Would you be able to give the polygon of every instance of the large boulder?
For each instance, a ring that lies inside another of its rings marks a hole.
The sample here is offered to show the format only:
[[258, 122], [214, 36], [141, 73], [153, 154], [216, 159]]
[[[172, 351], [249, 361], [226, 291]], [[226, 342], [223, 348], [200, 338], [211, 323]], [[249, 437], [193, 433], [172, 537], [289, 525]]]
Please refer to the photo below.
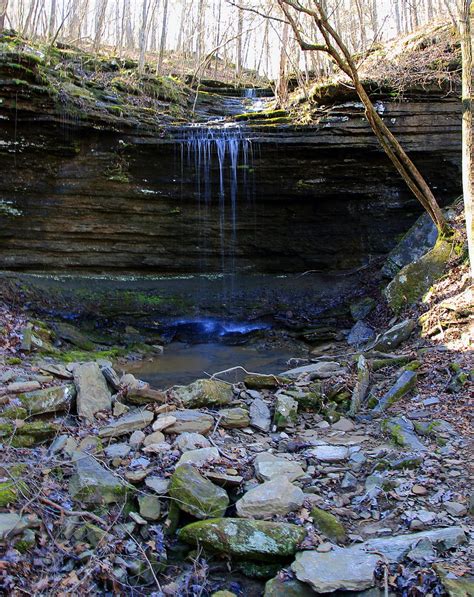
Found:
[[98, 435], [101, 437], [119, 437], [119, 436], [134, 432], [136, 430], [140, 430], [148, 426], [154, 420], [154, 415], [151, 411], [144, 409], [137, 409], [124, 415], [100, 430]]
[[111, 394], [109, 390], [105, 379], [97, 363], [92, 362], [77, 365], [74, 370], [74, 380], [77, 390], [77, 410], [80, 417], [92, 422], [97, 412], [104, 411], [110, 411], [112, 406]]
[[379, 560], [384, 557], [391, 563], [399, 562], [421, 539], [427, 539], [442, 550], [452, 548], [466, 541], [466, 537], [463, 530], [458, 527], [452, 527], [413, 534], [375, 539], [347, 548], [336, 548], [330, 552], [307, 551], [298, 553], [294, 562], [291, 567], [297, 579], [310, 585], [316, 593], [326, 593], [336, 591], [362, 591], [375, 585], [374, 570]]
[[220, 381], [208, 379], [200, 379], [187, 386], [178, 386], [174, 388], [174, 394], [182, 403], [185, 408], [192, 408], [223, 406], [228, 405], [233, 398], [233, 393], [232, 386], [226, 383]]
[[125, 483], [102, 466], [96, 459], [89, 455], [84, 453], [75, 453], [75, 472], [69, 482], [69, 492], [71, 496], [75, 501], [79, 501], [89, 505], [100, 504], [106, 504], [118, 502], [124, 502], [128, 493], [134, 491], [133, 487]]
[[297, 510], [302, 506], [304, 499], [303, 491], [289, 482], [287, 477], [277, 477], [250, 490], [236, 503], [236, 509], [239, 517], [261, 519], [269, 519], [276, 515], [284, 516], [290, 512]]
[[304, 528], [291, 524], [252, 520], [227, 518], [218, 518], [190, 524], [181, 529], [178, 534], [181, 540], [192, 545], [200, 545], [210, 551], [257, 561], [273, 561], [277, 559], [286, 559], [294, 555], [298, 546], [306, 538], [306, 532]]
[[394, 249], [390, 252], [382, 269], [382, 274], [388, 278], [393, 278], [403, 267], [420, 258], [435, 246], [438, 236], [438, 231], [435, 225], [427, 213], [424, 213], [410, 229]]
[[419, 259], [405, 266], [394, 278], [388, 285], [384, 292], [386, 298], [389, 305], [393, 311], [398, 312], [406, 307], [415, 303], [425, 295], [436, 280], [440, 278], [444, 273], [450, 258], [453, 253], [453, 244], [443, 239], [439, 239], [433, 248]]
[[169, 490], [169, 495], [175, 500], [178, 507], [182, 510], [200, 519], [202, 519], [225, 516], [224, 515], [229, 503], [229, 499], [227, 493], [221, 488], [216, 486], [212, 482], [205, 478], [190, 464], [181, 464], [175, 471], [171, 479]]

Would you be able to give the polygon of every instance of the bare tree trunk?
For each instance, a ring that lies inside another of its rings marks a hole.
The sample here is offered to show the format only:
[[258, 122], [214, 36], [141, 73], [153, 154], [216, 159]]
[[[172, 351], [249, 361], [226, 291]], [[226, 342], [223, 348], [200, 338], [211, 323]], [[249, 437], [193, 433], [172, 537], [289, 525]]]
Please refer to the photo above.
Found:
[[394, 9], [396, 26], [397, 36], [401, 35], [402, 31], [401, 13], [400, 8], [400, 0], [394, 0]]
[[108, 0], [97, 0], [96, 13], [96, 25], [94, 43], [94, 50], [98, 52], [101, 42], [104, 31], [106, 12], [107, 8]]
[[142, 16], [140, 33], [139, 40], [139, 73], [143, 73], [145, 65], [145, 61], [147, 44], [147, 35], [148, 13], [148, 0], [143, 0], [142, 7]]
[[243, 10], [239, 8], [237, 18], [237, 28], [236, 51], [236, 72], [237, 78], [240, 78], [242, 73], [243, 52], [242, 50], [243, 46], [243, 42], [242, 38], [243, 34]]
[[132, 17], [131, 13], [130, 0], [124, 0], [123, 15], [122, 14], [123, 29], [123, 33], [125, 37], [125, 47], [128, 49], [133, 49], [135, 45], [134, 40], [132, 22]]
[[0, 0], [0, 32], [4, 30], [5, 26], [6, 17], [8, 6], [8, 0]]
[[56, 25], [56, 23], [57, 0], [51, 0], [51, 5], [49, 22], [48, 29], [48, 36], [50, 40], [55, 35]]
[[287, 50], [288, 52], [289, 29], [290, 27], [288, 23], [284, 23], [282, 31], [280, 53], [279, 74], [276, 93], [279, 103], [279, 104], [284, 106], [288, 100], [288, 80], [287, 73], [288, 57]]
[[162, 25], [160, 43], [159, 58], [157, 68], [158, 72], [162, 71], [165, 50], [166, 48], [166, 36], [168, 24], [168, 0], [164, 0]]
[[472, 0], [458, 0], [459, 6], [459, 28], [461, 36], [462, 60], [462, 95], [463, 117], [463, 140], [462, 144], [463, 150], [463, 189], [466, 226], [472, 279], [474, 280], [474, 183], [473, 105], [473, 48], [471, 14]]
[[[385, 152], [410, 189], [428, 213], [438, 228], [442, 233], [449, 233], [450, 229], [442, 212], [430, 188], [416, 167], [378, 113], [360, 80], [357, 66], [348, 48], [337, 31], [331, 25], [320, 0], [313, 0], [314, 9], [303, 8], [297, 0], [277, 0], [291, 26], [302, 49], [314, 51], [323, 51], [329, 54], [340, 68], [351, 80], [360, 99], [364, 106], [367, 119], [373, 131]], [[289, 7], [312, 16], [324, 40], [324, 43], [307, 43], [290, 11]]]

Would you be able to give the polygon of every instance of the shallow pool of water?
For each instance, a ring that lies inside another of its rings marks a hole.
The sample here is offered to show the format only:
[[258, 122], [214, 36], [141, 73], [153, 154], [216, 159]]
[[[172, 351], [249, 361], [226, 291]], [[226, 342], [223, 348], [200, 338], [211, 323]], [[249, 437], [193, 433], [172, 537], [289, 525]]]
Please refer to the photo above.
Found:
[[[152, 387], [164, 389], [174, 385], [187, 384], [197, 379], [238, 366], [240, 366], [253, 373], [270, 373], [275, 374], [287, 369], [286, 362], [297, 354], [288, 348], [263, 348], [252, 345], [232, 346], [214, 343], [192, 345], [176, 342], [166, 346], [163, 355], [147, 360], [129, 364], [123, 369], [139, 378], [150, 383]], [[236, 382], [242, 380], [245, 374], [242, 370], [224, 374], [222, 378], [231, 382]]]

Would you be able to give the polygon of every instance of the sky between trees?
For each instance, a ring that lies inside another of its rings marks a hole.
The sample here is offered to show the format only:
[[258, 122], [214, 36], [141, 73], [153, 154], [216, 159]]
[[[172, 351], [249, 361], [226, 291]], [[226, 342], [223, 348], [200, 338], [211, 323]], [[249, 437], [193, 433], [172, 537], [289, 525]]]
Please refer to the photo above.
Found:
[[[227, 65], [233, 64], [238, 74], [244, 68], [258, 71], [261, 75], [273, 78], [277, 77], [282, 48], [292, 66], [310, 70], [324, 69], [324, 63], [301, 53], [292, 35], [286, 40], [281, 21], [265, 19], [262, 14], [281, 19], [281, 12], [275, 0], [7, 0], [6, 27], [11, 26], [24, 35], [64, 41], [97, 49], [101, 47], [124, 54], [152, 52], [160, 56], [159, 67], [163, 72], [180, 74], [180, 69], [198, 68], [211, 52]], [[328, 12], [354, 53], [366, 50], [376, 41], [392, 38], [398, 33], [406, 33], [427, 22], [455, 14], [455, 0], [326, 0]], [[185, 61], [170, 59], [170, 52], [187, 56]], [[308, 20], [306, 26], [309, 37], [318, 37]]]

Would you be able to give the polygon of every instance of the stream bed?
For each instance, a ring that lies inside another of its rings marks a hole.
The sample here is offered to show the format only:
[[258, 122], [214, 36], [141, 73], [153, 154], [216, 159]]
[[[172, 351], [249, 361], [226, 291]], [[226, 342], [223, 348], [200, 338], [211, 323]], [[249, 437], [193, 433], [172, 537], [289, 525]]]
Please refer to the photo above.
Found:
[[[253, 345], [247, 345], [231, 346], [219, 343], [209, 343], [192, 345], [180, 342], [174, 342], [165, 347], [162, 355], [142, 361], [127, 364], [124, 368], [127, 372], [132, 373], [138, 378], [150, 383], [152, 387], [165, 389], [175, 385], [184, 385], [192, 382], [197, 379], [239, 366], [253, 373], [278, 373], [288, 368], [286, 364], [289, 359], [296, 356], [295, 352], [289, 347], [264, 347]], [[230, 382], [237, 382], [243, 379], [245, 371], [238, 369], [219, 377]]]

